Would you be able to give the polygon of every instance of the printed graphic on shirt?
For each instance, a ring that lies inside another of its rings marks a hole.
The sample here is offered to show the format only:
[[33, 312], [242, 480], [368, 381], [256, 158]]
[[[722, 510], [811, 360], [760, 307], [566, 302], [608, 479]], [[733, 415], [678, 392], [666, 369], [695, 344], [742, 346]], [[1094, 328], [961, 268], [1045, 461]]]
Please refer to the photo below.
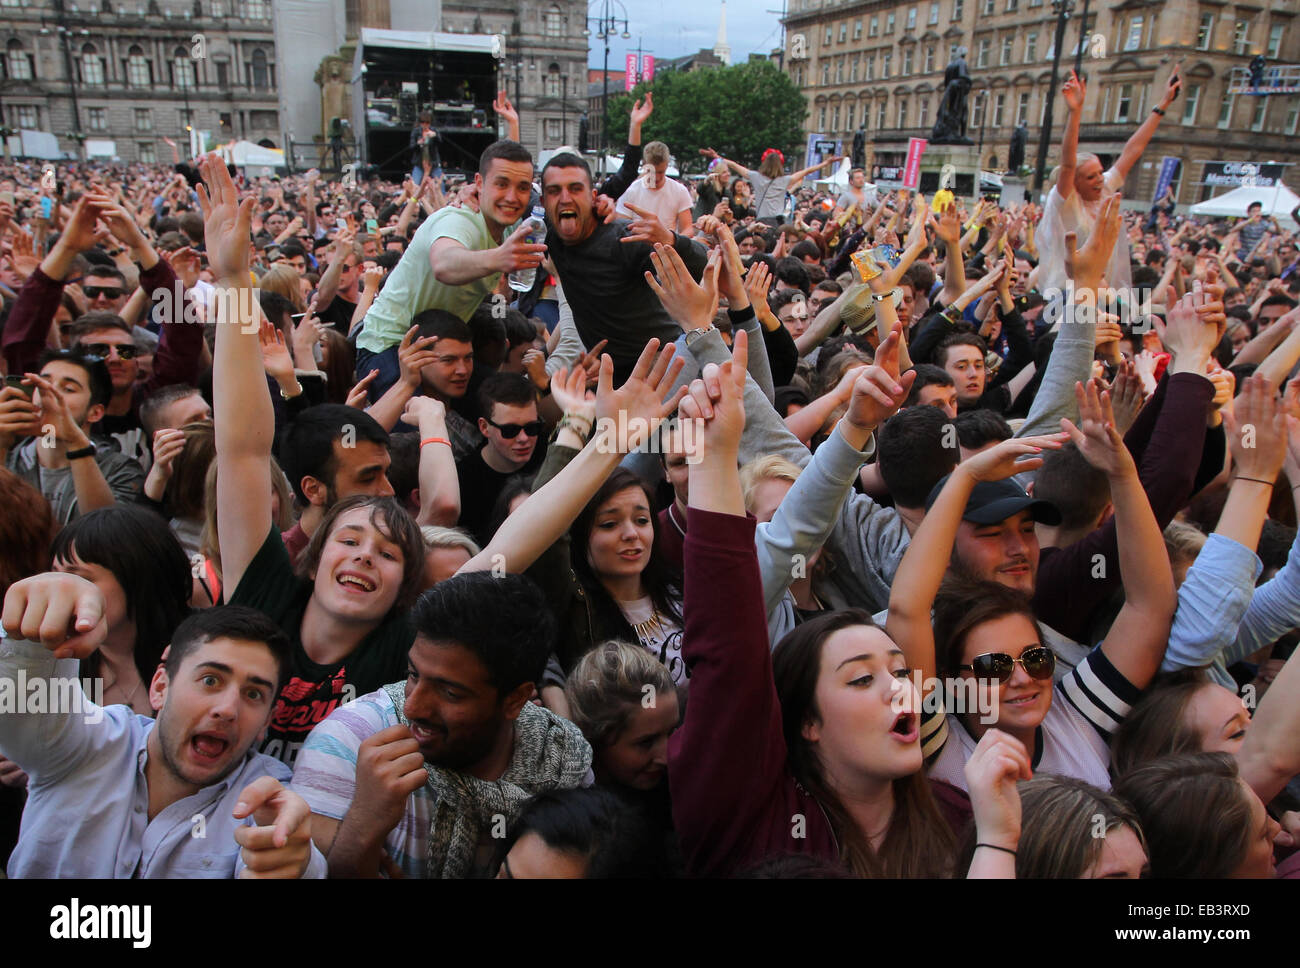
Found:
[[278, 759], [292, 767], [298, 751], [314, 727], [325, 719], [339, 706], [355, 697], [355, 687], [346, 685], [346, 668], [340, 667], [330, 676], [319, 681], [293, 676], [280, 691], [271, 718], [266, 739], [260, 752]]

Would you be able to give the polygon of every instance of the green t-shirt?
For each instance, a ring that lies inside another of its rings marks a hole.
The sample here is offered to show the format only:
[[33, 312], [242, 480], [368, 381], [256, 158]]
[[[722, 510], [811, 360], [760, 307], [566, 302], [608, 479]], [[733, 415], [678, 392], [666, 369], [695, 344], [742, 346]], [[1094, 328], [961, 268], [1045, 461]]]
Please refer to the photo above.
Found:
[[482, 215], [469, 209], [446, 207], [436, 212], [423, 223], [365, 316], [363, 328], [356, 339], [358, 348], [378, 353], [400, 342], [408, 329], [415, 314], [433, 308], [446, 310], [467, 321], [481, 303], [496, 287], [501, 273], [494, 273], [461, 286], [447, 286], [437, 281], [431, 268], [429, 254], [432, 245], [441, 238], [451, 238], [473, 251], [484, 251], [497, 247], [498, 243], [492, 239]]
[[297, 576], [278, 530], [273, 527], [228, 600], [228, 604], [257, 608], [282, 627], [291, 642], [290, 668], [276, 700], [262, 752], [293, 766], [296, 755], [312, 729], [343, 703], [377, 690], [382, 685], [406, 678], [408, 653], [415, 636], [405, 613], [392, 613], [348, 656], [333, 665], [318, 665], [306, 654], [299, 635], [304, 612], [313, 590], [313, 583]]

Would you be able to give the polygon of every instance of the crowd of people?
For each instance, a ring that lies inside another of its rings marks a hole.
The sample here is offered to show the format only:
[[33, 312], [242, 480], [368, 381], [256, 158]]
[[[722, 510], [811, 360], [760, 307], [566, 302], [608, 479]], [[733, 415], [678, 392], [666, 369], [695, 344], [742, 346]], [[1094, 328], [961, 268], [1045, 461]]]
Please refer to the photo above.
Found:
[[0, 169], [0, 456], [0, 848], [10, 877], [741, 877], [1218, 878], [1300, 876], [1300, 659], [1300, 553], [1294, 553], [1300, 477], [1300, 238], [1254, 207], [1238, 221], [1183, 218], [1167, 204], [1125, 209], [1118, 193], [1159, 121], [1159, 108], [1110, 167], [1076, 149], [1083, 82], [1070, 78], [1061, 162], [1041, 206], [877, 190], [855, 169], [846, 191], [825, 191], [775, 149], [741, 162], [708, 150], [709, 174], [693, 185], [666, 177], [672, 146], [640, 138], [653, 99], [633, 106], [622, 169], [603, 180], [567, 148], [537, 168], [504, 94], [496, 109], [511, 136], [490, 145], [468, 179], [442, 173], [428, 135], [412, 138], [413, 178], [248, 177], [213, 154], [165, 166], [19, 163]]

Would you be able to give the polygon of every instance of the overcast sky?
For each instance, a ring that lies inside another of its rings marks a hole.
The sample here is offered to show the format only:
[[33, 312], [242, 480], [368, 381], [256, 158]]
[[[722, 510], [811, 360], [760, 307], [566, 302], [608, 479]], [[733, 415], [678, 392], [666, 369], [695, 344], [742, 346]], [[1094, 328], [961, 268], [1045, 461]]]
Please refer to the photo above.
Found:
[[[643, 52], [653, 53], [658, 58], [669, 58], [712, 48], [716, 40], [721, 6], [720, 0], [623, 0], [622, 4], [609, 0], [615, 17], [623, 20], [625, 8], [631, 40], [615, 36], [610, 45], [609, 66], [611, 70], [622, 70], [625, 64], [625, 55], [636, 50], [639, 38]], [[743, 62], [751, 52], [767, 53], [781, 42], [780, 12], [783, 0], [727, 0], [727, 40], [731, 50], [733, 63]], [[590, 39], [590, 67], [603, 67], [604, 43], [593, 35]], [[589, 5], [589, 15], [600, 17], [604, 0], [594, 0]]]

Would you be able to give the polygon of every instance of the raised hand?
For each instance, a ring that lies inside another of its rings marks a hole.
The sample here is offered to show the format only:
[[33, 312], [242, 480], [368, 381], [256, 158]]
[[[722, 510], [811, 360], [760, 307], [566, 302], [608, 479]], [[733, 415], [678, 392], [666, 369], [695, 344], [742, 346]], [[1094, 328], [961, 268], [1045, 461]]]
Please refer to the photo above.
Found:
[[428, 421], [445, 421], [446, 413], [446, 407], [442, 402], [430, 396], [417, 395], [411, 397], [407, 402], [399, 419], [403, 423], [418, 427]]
[[1087, 385], [1076, 383], [1075, 392], [1080, 418], [1078, 426], [1067, 418], [1061, 418], [1061, 425], [1089, 464], [1111, 477], [1119, 477], [1137, 473], [1136, 466], [1115, 424], [1109, 393], [1099, 391], [1095, 381], [1090, 380]]
[[1121, 194], [1115, 193], [1103, 197], [1096, 225], [1083, 248], [1076, 251], [1077, 235], [1068, 231], [1065, 236], [1065, 259], [1067, 272], [1080, 289], [1097, 289], [1118, 238], [1121, 224], [1120, 206]]
[[540, 391], [545, 391], [549, 385], [550, 381], [545, 369], [546, 355], [543, 350], [533, 347], [526, 351], [521, 362], [524, 371]]
[[191, 247], [183, 247], [168, 253], [160, 253], [160, 256], [166, 260], [182, 283], [186, 290], [193, 289], [199, 280], [201, 269], [201, 255]]
[[69, 219], [65, 224], [59, 238], [59, 244], [71, 251], [82, 252], [94, 246], [96, 240], [95, 233], [102, 206], [102, 202], [90, 196], [83, 196], [76, 204]]
[[372, 369], [367, 375], [357, 382], [349, 392], [345, 401], [345, 405], [358, 409], [363, 409], [368, 399], [369, 387], [379, 374], [379, 369]]
[[627, 235], [619, 240], [624, 243], [633, 242], [644, 242], [652, 244], [661, 243], [665, 245], [672, 245], [674, 241], [674, 234], [661, 223], [657, 216], [650, 212], [629, 204], [625, 207], [638, 216], [629, 223]]
[[184, 449], [186, 439], [185, 432], [180, 429], [163, 428], [154, 432], [153, 440], [153, 460], [143, 487], [144, 493], [153, 501], [162, 501], [166, 488], [173, 474], [175, 460]]
[[16, 387], [6, 385], [0, 388], [0, 449], [9, 450], [19, 439], [40, 434], [40, 409], [29, 395]]
[[1163, 110], [1167, 110], [1170, 105], [1177, 97], [1181, 89], [1181, 81], [1179, 65], [1176, 63], [1170, 74], [1164, 94], [1160, 105]]
[[674, 359], [675, 348], [671, 343], [660, 351], [658, 338], [651, 338], [642, 352], [628, 381], [616, 391], [613, 387], [613, 359], [607, 354], [601, 357], [596, 402], [596, 414], [599, 428], [616, 431], [613, 441], [606, 436], [604, 445], [616, 447], [620, 453], [639, 449], [659, 419], [673, 412], [688, 388], [684, 387], [669, 395], [678, 374], [685, 364], [683, 360]]
[[995, 446], [974, 454], [959, 465], [975, 482], [988, 482], [1004, 480], [1022, 472], [1039, 469], [1044, 461], [1038, 456], [1044, 449], [1060, 449], [1069, 434], [1059, 434], [1013, 438], [1001, 442]]
[[241, 858], [246, 867], [238, 876], [248, 879], [289, 879], [302, 877], [311, 860], [311, 809], [303, 798], [285, 787], [272, 776], [263, 776], [241, 790], [233, 816], [241, 820], [252, 815], [257, 826], [241, 826], [235, 829], [234, 839], [241, 847]]
[[1207, 302], [1198, 285], [1194, 290], [1186, 294], [1167, 310], [1165, 328], [1160, 334], [1163, 345], [1174, 357], [1174, 364], [1180, 368], [1188, 368], [1193, 372], [1203, 373], [1210, 356], [1219, 339], [1217, 325], [1204, 320], [1198, 309]]
[[358, 750], [355, 793], [347, 817], [362, 831], [382, 842], [402, 818], [408, 797], [427, 782], [428, 777], [419, 743], [406, 725], [397, 724], [373, 734], [362, 742]]
[[771, 277], [771, 272], [765, 262], [755, 261], [748, 268], [745, 279], [745, 290], [760, 322], [772, 316], [768, 302], [768, 295]]
[[650, 117], [653, 112], [653, 105], [652, 92], [647, 91], [644, 99], [635, 101], [630, 113], [630, 122], [634, 125], [641, 125]]
[[916, 378], [916, 369], [911, 369], [899, 377], [899, 360], [902, 335], [901, 323], [896, 321], [894, 327], [884, 341], [878, 346], [874, 364], [859, 370], [852, 386], [852, 394], [844, 419], [858, 428], [870, 430], [879, 426], [899, 409], [905, 401]]
[[932, 213], [928, 218], [929, 226], [934, 229], [936, 238], [948, 244], [958, 244], [961, 237], [961, 219], [953, 203], [947, 203], [937, 220]]
[[503, 241], [496, 251], [496, 268], [501, 272], [506, 273], [524, 269], [541, 267], [547, 249], [545, 243], [530, 243], [527, 238], [533, 229], [531, 219], [526, 219], [522, 225]]
[[53, 426], [57, 440], [70, 449], [77, 449], [89, 444], [90, 440], [78, 425], [67, 404], [62, 391], [51, 381], [35, 373], [27, 373], [24, 380], [35, 388], [37, 395], [33, 398], [40, 411], [39, 419], [42, 424], [49, 424]]
[[1111, 391], [1112, 410], [1114, 414], [1116, 429], [1121, 435], [1126, 434], [1133, 424], [1145, 403], [1146, 397], [1143, 382], [1133, 361], [1125, 360], [1120, 363]]
[[596, 398], [594, 393], [587, 390], [587, 376], [582, 366], [577, 365], [571, 371], [566, 368], [558, 369], [551, 379], [552, 398], [562, 414], [572, 414], [585, 416], [589, 420], [594, 419]]
[[700, 378], [693, 381], [680, 406], [681, 420], [692, 420], [702, 425], [702, 435], [696, 438], [703, 449], [703, 457], [713, 456], [719, 460], [730, 461], [730, 470], [734, 474], [735, 460], [745, 423], [743, 396], [746, 377], [748, 331], [737, 329], [731, 358], [721, 366], [711, 363], [705, 367]]
[[294, 360], [286, 343], [282, 331], [268, 320], [263, 319], [259, 331], [259, 344], [266, 373], [278, 382], [282, 380], [292, 381], [294, 377]]
[[1065, 82], [1061, 90], [1062, 97], [1072, 113], [1078, 113], [1082, 110], [1086, 94], [1086, 83], [1080, 79], [1075, 72], [1071, 69], [1070, 76]]
[[511, 125], [517, 125], [519, 121], [518, 113], [511, 102], [506, 91], [501, 89], [498, 93], [493, 105], [493, 109], [497, 115]]
[[437, 355], [435, 347], [440, 337], [432, 336], [417, 338], [419, 326], [411, 326], [404, 335], [398, 346], [400, 380], [417, 389], [421, 386], [423, 368], [436, 362]]
[[679, 254], [670, 245], [656, 244], [650, 259], [655, 269], [654, 274], [648, 271], [644, 274], [648, 284], [658, 297], [671, 317], [686, 329], [705, 328], [710, 324], [717, 304], [719, 255], [716, 251], [710, 256], [700, 284], [695, 283]]
[[241, 285], [248, 285], [251, 256], [251, 237], [250, 222], [254, 201], [251, 195], [241, 200], [227, 168], [214, 153], [199, 159], [199, 169], [204, 183], [198, 186], [199, 204], [204, 216], [204, 239], [210, 267], [215, 277], [220, 280], [238, 280]]
[[1014, 851], [1019, 843], [1021, 828], [1021, 803], [1016, 785], [1018, 781], [1032, 779], [1031, 760], [1023, 744], [1011, 735], [997, 729], [990, 729], [984, 734], [964, 768], [967, 781], [978, 842]]
[[1245, 382], [1232, 407], [1223, 413], [1228, 445], [1238, 478], [1249, 478], [1271, 482], [1275, 480], [1287, 455], [1288, 431], [1286, 416], [1276, 397], [1274, 385], [1265, 377], [1251, 376]]

